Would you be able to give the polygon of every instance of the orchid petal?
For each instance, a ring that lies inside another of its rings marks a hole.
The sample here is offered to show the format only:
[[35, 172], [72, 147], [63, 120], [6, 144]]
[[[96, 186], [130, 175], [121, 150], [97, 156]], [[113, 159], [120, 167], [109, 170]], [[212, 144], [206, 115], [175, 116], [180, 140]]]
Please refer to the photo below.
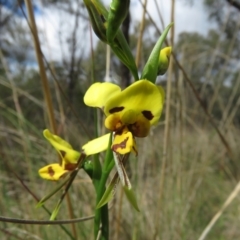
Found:
[[83, 145], [82, 149], [87, 156], [91, 155], [104, 151], [108, 148], [109, 139], [110, 137], [110, 133], [107, 134], [93, 140], [88, 142], [87, 144]]
[[43, 134], [44, 136], [58, 152], [61, 155], [63, 162], [68, 163], [77, 163], [81, 154], [80, 153], [80, 152], [74, 150], [70, 144], [58, 136], [53, 134], [47, 129], [43, 131]]
[[43, 178], [48, 180], [52, 180], [56, 181], [60, 179], [62, 177], [69, 171], [64, 169], [63, 167], [56, 163], [55, 164], [51, 164], [44, 167], [40, 169], [39, 170], [39, 175]]
[[108, 100], [117, 93], [122, 91], [118, 85], [112, 83], [106, 82], [102, 83], [98, 82], [91, 85], [85, 94], [84, 98], [84, 102], [87, 106], [103, 108]]
[[134, 109], [137, 115], [142, 114], [146, 119], [150, 121], [151, 125], [155, 123], [159, 120], [161, 113], [163, 105], [164, 97], [161, 90], [159, 90], [159, 87], [147, 80], [139, 80], [131, 85], [127, 88], [120, 92], [115, 93], [106, 103], [104, 111], [107, 116], [114, 113], [120, 113], [124, 114], [124, 112]]
[[126, 154], [132, 151], [137, 155], [137, 149], [135, 140], [131, 132], [127, 130], [127, 128], [123, 130], [121, 134], [118, 133], [114, 135], [114, 139], [111, 147], [113, 151], [118, 153], [121, 154]]

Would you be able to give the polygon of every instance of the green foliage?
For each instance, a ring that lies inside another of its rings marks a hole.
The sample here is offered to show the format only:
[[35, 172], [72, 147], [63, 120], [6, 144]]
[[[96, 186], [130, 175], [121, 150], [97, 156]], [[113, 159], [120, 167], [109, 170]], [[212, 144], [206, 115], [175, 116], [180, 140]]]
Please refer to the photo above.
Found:
[[119, 28], [126, 17], [128, 13], [129, 9], [130, 0], [112, 0], [109, 11], [107, 21], [108, 24], [107, 29], [106, 35], [107, 35], [108, 42], [113, 42], [114, 39], [116, 35], [119, 30]]
[[144, 67], [143, 70], [141, 77], [141, 79], [147, 79], [152, 82], [155, 83], [158, 74], [159, 56], [160, 52], [162, 47], [162, 45], [167, 35], [169, 30], [173, 24], [174, 23], [170, 23], [165, 29], [155, 45], [149, 57], [147, 62]]

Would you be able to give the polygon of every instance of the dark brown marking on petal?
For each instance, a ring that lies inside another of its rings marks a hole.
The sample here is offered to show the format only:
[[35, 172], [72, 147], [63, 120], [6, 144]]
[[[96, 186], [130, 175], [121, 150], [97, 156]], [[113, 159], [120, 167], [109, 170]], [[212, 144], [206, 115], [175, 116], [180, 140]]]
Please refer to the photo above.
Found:
[[65, 151], [61, 150], [60, 151], [60, 152], [63, 158], [65, 157], [66, 153]]
[[130, 124], [128, 125], [128, 129], [135, 137], [135, 133], [138, 132], [139, 126], [138, 127], [137, 123], [132, 123], [134, 124]]
[[143, 111], [142, 112], [142, 113], [146, 119], [151, 120], [152, 120], [154, 116], [153, 115], [151, 112], [152, 111], [145, 110]]
[[110, 115], [111, 114], [122, 111], [124, 109], [123, 105], [122, 107], [115, 107], [109, 110]]
[[112, 150], [115, 151], [120, 148], [122, 149], [126, 148], [126, 144], [129, 138], [128, 136], [127, 138], [122, 141], [122, 142], [118, 144], [114, 144], [112, 147]]
[[48, 169], [48, 174], [52, 177], [53, 177], [55, 173], [51, 166], [49, 166]]
[[73, 171], [77, 166], [77, 164], [71, 163], [67, 163], [66, 165], [65, 163], [65, 166], [64, 170]]
[[115, 135], [122, 135], [123, 133], [124, 128], [125, 126], [120, 127], [122, 128], [116, 129], [115, 130]]

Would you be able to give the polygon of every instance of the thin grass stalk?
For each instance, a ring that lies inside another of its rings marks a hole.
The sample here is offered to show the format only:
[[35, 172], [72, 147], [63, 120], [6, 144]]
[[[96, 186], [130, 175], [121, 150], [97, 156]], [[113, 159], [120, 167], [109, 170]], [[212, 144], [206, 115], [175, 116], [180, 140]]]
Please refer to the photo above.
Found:
[[178, 67], [182, 72], [184, 76], [185, 81], [187, 82], [194, 94], [200, 105], [204, 111], [205, 115], [207, 116], [210, 123], [216, 131], [221, 141], [225, 147], [229, 157], [231, 158], [232, 156], [232, 151], [230, 146], [228, 142], [224, 136], [219, 129], [213, 118], [206, 108], [204, 103], [200, 97], [199, 94], [196, 89], [191, 80], [188, 76], [182, 65], [181, 65], [177, 59], [176, 55], [173, 53], [172, 55]]
[[119, 237], [121, 226], [122, 214], [123, 198], [123, 188], [121, 188], [120, 191], [119, 203], [119, 207], [117, 213], [116, 221], [115, 234], [115, 238], [113, 239], [118, 240], [119, 238]]
[[[67, 206], [70, 219], [74, 219], [75, 217], [73, 208], [72, 203], [69, 192], [66, 194]], [[75, 239], [75, 240], [79, 239], [78, 238], [76, 227], [74, 223], [72, 223], [71, 226], [73, 235]]]
[[[179, 136], [179, 140], [178, 145], [179, 143], [179, 150], [180, 154], [177, 169], [177, 185], [180, 198], [181, 198], [182, 190], [182, 181], [181, 176], [182, 172], [183, 154], [183, 141], [184, 143], [183, 136], [183, 98], [184, 94], [183, 83], [183, 75], [181, 71], [179, 74], [179, 78], [177, 79], [176, 77], [176, 98], [177, 96], [176, 103], [176, 123], [177, 135]], [[183, 48], [183, 49], [182, 65], [184, 65], [185, 55], [185, 48]]]
[[109, 45], [106, 45], [106, 68], [105, 81], [107, 82], [111, 82], [110, 75], [110, 65], [111, 53], [111, 49]]
[[29, 25], [30, 25], [33, 38], [35, 52], [39, 68], [39, 71], [41, 78], [45, 100], [47, 107], [48, 116], [50, 125], [52, 131], [56, 134], [56, 124], [54, 116], [53, 106], [52, 103], [50, 90], [46, 73], [43, 60], [42, 58], [42, 54], [40, 42], [38, 36], [38, 32], [37, 27], [35, 21], [32, 4], [32, 0], [25, 0], [26, 8], [27, 8]]
[[[60, 89], [59, 89], [57, 84], [55, 80], [54, 82], [54, 86], [55, 90], [56, 98], [58, 104], [57, 104], [59, 109], [60, 117], [60, 123], [57, 130], [58, 133], [64, 132], [64, 136], [66, 134], [65, 121], [66, 117], [65, 116], [64, 109], [60, 93]], [[50, 66], [52, 71], [55, 76], [56, 76], [56, 73], [54, 65], [51, 61]]]
[[[147, 9], [146, 10], [145, 16], [146, 14], [148, 18], [155, 28], [159, 34], [160, 36], [161, 34], [161, 32], [157, 25], [151, 16], [151, 14], [149, 13]], [[140, 0], [139, 1], [140, 3], [143, 8], [144, 8], [144, 3]], [[165, 40], [166, 42], [168, 41], [166, 40]]]
[[165, 26], [163, 17], [161, 13], [160, 14], [160, 9], [158, 4], [157, 1], [158, 0], [154, 0], [155, 5], [157, 10], [158, 15], [162, 25], [162, 29], [165, 29]]
[[230, 194], [227, 199], [224, 203], [222, 207], [220, 209], [213, 217], [209, 223], [205, 228], [202, 233], [198, 239], [199, 240], [204, 240], [213, 227], [217, 221], [221, 216], [226, 209], [232, 202], [235, 198], [236, 198], [240, 191], [240, 182], [238, 182], [234, 189]]
[[15, 234], [11, 232], [13, 231], [11, 229], [10, 231], [5, 229], [6, 228], [1, 228], [0, 226], [0, 231], [2, 231], [6, 236], [7, 234], [7, 239], [10, 239], [10, 237], [13, 237], [13, 239], [20, 240], [26, 240], [22, 238], [21, 238]]
[[224, 128], [224, 126], [229, 115], [230, 110], [234, 104], [233, 105], [233, 101], [237, 94], [239, 89], [240, 83], [240, 73], [238, 73], [238, 76], [235, 84], [232, 88], [232, 92], [230, 96], [227, 104], [223, 112], [222, 117], [220, 124], [220, 128]]
[[147, 4], [147, 0], [145, 0], [143, 4], [143, 8], [141, 9], [143, 9], [142, 18], [140, 25], [139, 37], [138, 40], [137, 44], [136, 59], [135, 58], [137, 68], [139, 67], [140, 59], [141, 59], [142, 43], [143, 36], [145, 25], [145, 17]]
[[[56, 96], [57, 104], [59, 108], [60, 118], [60, 123], [58, 127], [57, 132], [60, 133], [65, 130], [64, 127], [65, 117], [64, 110], [61, 98], [60, 91], [61, 93], [59, 86], [56, 81], [53, 81], [54, 85], [55, 92]], [[49, 41], [46, 41], [46, 44], [48, 49], [49, 57], [50, 61], [48, 66], [50, 69], [51, 74], [52, 74], [54, 79], [56, 79], [56, 71], [52, 59], [51, 52], [52, 54], [51, 48], [49, 44]], [[45, 19], [45, 18], [43, 19], [44, 25], [44, 31], [45, 37], [47, 40], [47, 32], [46, 34], [47, 25]], [[61, 38], [60, 39], [61, 41]], [[61, 46], [62, 48], [62, 45]], [[44, 56], [43, 57], [44, 59]]]
[[[54, 85], [54, 86], [58, 108], [59, 108], [60, 118], [60, 122], [58, 127], [57, 132], [60, 133], [63, 131], [65, 133], [64, 123], [65, 121], [65, 117], [64, 110], [60, 93], [61, 91], [58, 84], [57, 85], [57, 81], [53, 81]], [[50, 43], [47, 41], [48, 52], [50, 53], [50, 61], [49, 66], [51, 74], [52, 74], [54, 79], [56, 79], [56, 72], [53, 61], [52, 60], [51, 53], [51, 49], [48, 43]], [[45, 30], [46, 30], [46, 23], [44, 20], [44, 24]], [[46, 31], [45, 31], [44, 32], [46, 36]]]
[[226, 61], [231, 59], [231, 57], [230, 57], [235, 43], [237, 39], [239, 29], [240, 25], [240, 19], [239, 17], [237, 24], [237, 26], [234, 32], [234, 36], [233, 37], [229, 43], [227, 53], [228, 59], [224, 59], [226, 60], [221, 68], [220, 74], [219, 72], [217, 76], [217, 84], [215, 88], [214, 89], [214, 93], [212, 98], [209, 104], [209, 106], [208, 110], [211, 114], [214, 104], [215, 103], [217, 98], [225, 76], [224, 75], [227, 70], [227, 67], [228, 61]]
[[1, 49], [0, 50], [0, 57], [3, 67], [4, 70], [8, 80], [11, 86], [13, 100], [17, 114], [18, 121], [21, 129], [22, 125], [23, 127], [23, 116], [20, 104], [18, 100], [18, 95], [15, 84], [14, 85], [14, 80], [13, 80], [10, 72], [6, 61]]
[[[39, 100], [32, 95], [28, 93], [28, 92], [21, 89], [16, 86], [15, 85], [15, 90], [21, 95], [22, 95], [30, 100], [38, 106], [42, 108], [44, 107], [42, 101]], [[0, 83], [1, 85], [10, 89], [12, 89], [11, 84], [7, 82], [2, 78], [0, 76]]]
[[36, 220], [24, 219], [12, 218], [0, 216], [0, 222], [5, 222], [18, 224], [29, 225], [53, 225], [68, 224], [77, 223], [90, 220], [93, 220], [94, 216], [95, 215], [91, 215], [91, 216], [79, 218], [72, 219], [60, 220], [53, 220], [55, 221], [49, 220]]
[[26, 142], [26, 138], [24, 132], [24, 122], [23, 115], [20, 104], [18, 98], [18, 93], [15, 85], [10, 72], [8, 66], [1, 49], [0, 50], [0, 58], [4, 69], [8, 80], [9, 80], [11, 91], [12, 89], [12, 93], [13, 101], [15, 106], [17, 118], [19, 126], [18, 126], [20, 134], [22, 140], [21, 145], [22, 145], [25, 158], [27, 160], [28, 166], [28, 170], [29, 176], [32, 176], [31, 162], [28, 156], [28, 148]]
[[228, 129], [230, 124], [231, 124], [236, 114], [239, 109], [240, 105], [240, 96], [239, 96], [234, 106], [234, 107], [230, 113], [227, 119], [226, 120], [225, 128]]
[[[164, 132], [163, 151], [163, 155], [161, 167], [160, 177], [159, 188], [159, 192], [157, 209], [155, 219], [156, 217], [155, 226], [155, 230], [154, 239], [157, 239], [160, 229], [159, 231], [159, 226], [161, 226], [160, 219], [160, 214], [162, 206], [162, 201], [164, 190], [165, 171], [166, 167], [166, 163], [168, 159], [168, 155], [169, 145], [170, 144], [169, 139], [170, 123], [171, 111], [170, 113], [171, 95], [172, 80], [173, 72], [173, 61], [170, 59], [169, 67], [168, 72], [167, 86], [166, 103], [166, 110], [165, 125]], [[175, 0], [172, 0], [171, 5], [171, 22], [174, 22], [175, 2]], [[170, 30], [170, 42], [173, 47], [174, 39], [174, 24]]]
[[[33, 38], [35, 52], [39, 68], [39, 72], [41, 77], [43, 88], [43, 89], [45, 100], [47, 107], [48, 116], [50, 124], [52, 130], [56, 135], [57, 131], [56, 122], [55, 120], [53, 107], [52, 103], [50, 90], [46, 73], [42, 56], [42, 54], [40, 42], [38, 36], [38, 32], [37, 27], [35, 21], [32, 4], [31, 0], [25, 0], [25, 2], [28, 14], [28, 19], [29, 23], [31, 30], [30, 28]], [[74, 223], [71, 226], [74, 237], [77, 239], [77, 234]], [[67, 198], [67, 202], [68, 208], [69, 211], [72, 209], [71, 205], [70, 198]], [[73, 212], [69, 212], [69, 214], [71, 215], [69, 216], [73, 216]], [[59, 162], [61, 162], [61, 159], [59, 159]]]
[[[205, 75], [205, 80], [201, 88], [200, 94], [201, 93], [202, 95], [204, 91], [205, 92], [207, 84], [210, 82], [211, 77], [213, 68], [217, 57], [220, 50], [221, 44], [221, 36], [219, 36], [217, 43], [215, 45], [215, 50], [212, 55], [211, 53], [211, 58], [210, 63]], [[220, 32], [225, 32], [230, 15], [230, 7], [229, 9], [228, 7], [226, 15], [227, 14], [221, 29], [220, 28]]]

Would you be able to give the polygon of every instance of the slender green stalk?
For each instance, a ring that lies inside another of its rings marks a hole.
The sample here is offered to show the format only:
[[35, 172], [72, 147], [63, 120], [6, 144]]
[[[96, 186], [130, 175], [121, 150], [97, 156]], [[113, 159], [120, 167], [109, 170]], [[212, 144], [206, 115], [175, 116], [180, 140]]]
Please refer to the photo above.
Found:
[[[109, 152], [110, 151], [111, 141], [110, 142], [103, 167], [103, 171], [102, 172], [102, 167], [100, 162], [99, 159], [99, 154], [95, 154], [93, 158], [93, 177], [92, 175], [93, 183], [97, 196], [96, 199], [96, 207], [100, 200], [105, 190], [105, 187], [108, 176], [111, 170], [108, 169], [109, 159], [111, 156]], [[109, 230], [109, 226], [108, 228], [109, 223], [108, 218], [108, 210], [107, 203], [106, 205], [99, 209], [95, 209], [94, 230], [94, 235], [96, 240], [101, 230], [101, 234], [100, 239], [108, 240]], [[91, 73], [92, 83], [96, 82], [95, 81], [94, 66], [94, 55], [92, 43], [92, 32], [90, 31], [91, 44], [92, 66], [92, 75]], [[95, 137], [98, 137], [98, 125], [97, 110], [95, 110], [94, 113], [94, 121]]]
[[[106, 182], [111, 171], [114, 165], [113, 157], [111, 148], [112, 136], [111, 134], [109, 141], [108, 149], [105, 158], [100, 181], [98, 183], [96, 191], [97, 191], [96, 203], [96, 207], [97, 205], [101, 199], [105, 191]], [[108, 210], [108, 206], [107, 204], [96, 210], [95, 211], [94, 233], [96, 239], [100, 230], [100, 226], [102, 225], [101, 230], [102, 231], [100, 239], [105, 240], [109, 239], [109, 227]]]

